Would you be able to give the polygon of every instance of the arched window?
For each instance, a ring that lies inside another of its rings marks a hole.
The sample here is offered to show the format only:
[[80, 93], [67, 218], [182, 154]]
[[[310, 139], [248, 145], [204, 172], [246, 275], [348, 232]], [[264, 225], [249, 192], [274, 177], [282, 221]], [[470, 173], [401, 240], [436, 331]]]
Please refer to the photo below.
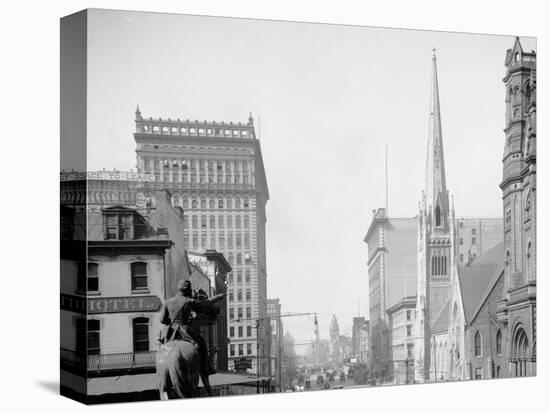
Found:
[[481, 350], [482, 340], [481, 335], [479, 331], [477, 331], [474, 337], [474, 355], [477, 357], [481, 357], [482, 349]]
[[139, 317], [133, 319], [132, 323], [133, 329], [133, 349], [134, 353], [143, 352], [149, 352], [149, 318]]
[[232, 208], [232, 200], [229, 196], [227, 199], [227, 208], [230, 209]]
[[531, 241], [529, 241], [527, 245], [526, 256], [526, 276], [528, 281], [532, 280], [531, 279], [533, 269], [532, 262], [532, 252]]
[[218, 215], [218, 227], [221, 229], [225, 228], [224, 227], [224, 217], [220, 215], [219, 217]]
[[531, 204], [531, 200], [530, 193], [528, 193], [525, 202], [525, 212], [526, 218], [530, 218], [531, 216], [531, 209], [532, 205]]
[[200, 205], [201, 209], [206, 209], [206, 200], [205, 198], [201, 198]]
[[192, 199], [192, 203], [191, 205], [193, 209], [194, 209], [198, 208], [198, 203], [196, 199], [194, 198]]
[[437, 205], [434, 212], [435, 216], [435, 223], [436, 227], [440, 227], [441, 225], [441, 210], [439, 205]]
[[431, 272], [432, 276], [435, 276], [436, 272], [435, 274], [435, 263], [436, 259], [435, 256], [432, 256], [431, 263]]
[[508, 279], [510, 277], [511, 261], [511, 255], [509, 250], [507, 250], [506, 253], [505, 265], [506, 271], [506, 275]]
[[196, 215], [193, 215], [192, 218], [192, 227], [193, 229], [197, 229], [198, 227], [198, 219]]
[[[223, 207], [223, 198], [220, 197], [218, 200], [218, 208], [223, 209], [224, 205]], [[228, 207], [229, 209], [229, 206]]]
[[209, 201], [209, 207], [210, 209], [214, 209], [215, 207], [215, 202], [214, 198], [210, 198]]
[[501, 330], [498, 330], [496, 336], [496, 354], [500, 356], [502, 353], [502, 334]]
[[249, 228], [250, 222], [249, 218], [250, 217], [246, 216], [244, 218], [244, 228], [247, 229]]
[[207, 227], [207, 220], [205, 215], [202, 215], [201, 218], [201, 228], [203, 228], [203, 229]]
[[216, 216], [212, 215], [210, 217], [210, 227], [211, 229], [215, 229], [216, 227], [216, 222], [215, 217]]
[[135, 262], [131, 264], [131, 284], [132, 290], [147, 290], [147, 263], [143, 262]]
[[188, 198], [184, 196], [183, 199], [182, 205], [183, 209], [188, 209], [189, 205], [189, 203]]
[[241, 207], [241, 202], [240, 197], [236, 197], [235, 202], [235, 207], [236, 209], [240, 209]]

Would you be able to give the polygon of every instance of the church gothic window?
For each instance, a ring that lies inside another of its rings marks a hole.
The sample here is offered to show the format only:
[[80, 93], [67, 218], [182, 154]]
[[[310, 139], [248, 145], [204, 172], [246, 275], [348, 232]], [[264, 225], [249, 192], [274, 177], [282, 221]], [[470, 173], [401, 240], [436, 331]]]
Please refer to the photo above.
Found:
[[474, 337], [474, 353], [476, 357], [481, 357], [481, 335], [478, 330]]
[[435, 209], [435, 223], [436, 227], [440, 227], [441, 225], [441, 212], [440, 207], [438, 204]]

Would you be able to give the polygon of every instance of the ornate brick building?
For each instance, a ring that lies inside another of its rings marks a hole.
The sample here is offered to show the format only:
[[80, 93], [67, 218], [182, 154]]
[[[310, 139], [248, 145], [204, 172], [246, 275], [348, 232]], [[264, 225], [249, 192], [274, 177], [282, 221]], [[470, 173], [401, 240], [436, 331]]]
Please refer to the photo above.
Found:
[[257, 372], [256, 361], [260, 361], [260, 374], [269, 373], [269, 357], [270, 339], [267, 318], [265, 223], [266, 219], [265, 208], [269, 195], [260, 144], [256, 136], [252, 115], [245, 124], [234, 123], [144, 118], [138, 108], [135, 114], [136, 129], [135, 136], [138, 172], [154, 175], [154, 182], [146, 184], [153, 188], [167, 189], [172, 193], [173, 204], [184, 208], [187, 218], [184, 231], [184, 247], [190, 250], [216, 249], [225, 255], [234, 270], [228, 276], [229, 300], [229, 335], [232, 340], [228, 350], [231, 370], [235, 358], [249, 357], [252, 361], [253, 370]]
[[500, 185], [503, 195], [505, 265], [504, 290], [504, 299], [498, 303], [498, 318], [506, 327], [506, 336], [510, 345], [506, 351], [510, 365], [509, 369], [512, 376], [536, 375], [536, 53], [524, 51], [517, 37], [513, 47], [506, 52], [505, 64], [507, 71], [504, 80], [506, 95], [505, 141], [503, 159], [503, 179]]

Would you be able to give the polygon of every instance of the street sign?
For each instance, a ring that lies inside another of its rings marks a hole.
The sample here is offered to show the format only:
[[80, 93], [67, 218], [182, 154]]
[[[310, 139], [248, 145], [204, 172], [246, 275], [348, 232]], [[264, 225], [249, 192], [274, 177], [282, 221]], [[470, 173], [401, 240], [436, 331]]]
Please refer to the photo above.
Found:
[[234, 367], [235, 371], [239, 371], [242, 372], [252, 368], [252, 358], [241, 357], [239, 358], [234, 359]]

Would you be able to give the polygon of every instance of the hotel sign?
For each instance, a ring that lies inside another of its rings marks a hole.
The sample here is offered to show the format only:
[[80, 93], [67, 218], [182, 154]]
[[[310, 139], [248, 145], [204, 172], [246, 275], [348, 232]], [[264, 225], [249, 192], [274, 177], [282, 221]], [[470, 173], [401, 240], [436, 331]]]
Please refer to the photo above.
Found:
[[97, 172], [65, 172], [60, 174], [60, 181], [98, 180], [115, 181], [125, 181], [148, 182], [154, 182], [154, 174], [142, 174], [135, 172], [109, 171], [99, 171]]
[[138, 312], [155, 312], [159, 310], [162, 304], [160, 298], [156, 296], [142, 296], [120, 297], [103, 297], [87, 298], [70, 295], [61, 294], [61, 309], [83, 314], [96, 314], [115, 313]]

